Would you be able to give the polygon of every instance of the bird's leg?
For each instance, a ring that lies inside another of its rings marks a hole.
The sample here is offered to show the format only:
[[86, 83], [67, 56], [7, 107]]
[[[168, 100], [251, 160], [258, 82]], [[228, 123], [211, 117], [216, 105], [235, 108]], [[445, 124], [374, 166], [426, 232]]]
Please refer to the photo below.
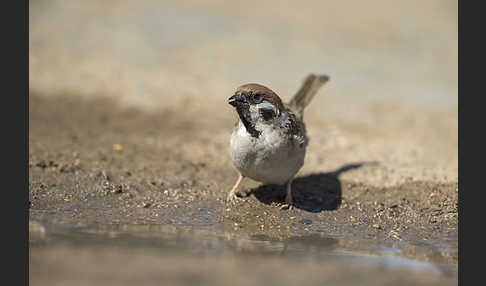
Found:
[[293, 180], [291, 179], [287, 182], [286, 189], [287, 193], [286, 194], [285, 202], [290, 205], [292, 205], [293, 201], [292, 199], [291, 186]]
[[287, 182], [286, 187], [286, 191], [285, 204], [281, 206], [281, 209], [291, 209], [292, 207], [293, 201], [292, 197], [291, 186], [293, 179], [291, 179]]
[[244, 178], [240, 173], [237, 181], [229, 193], [227, 197], [227, 201], [230, 202], [234, 202], [237, 198], [236, 193]]

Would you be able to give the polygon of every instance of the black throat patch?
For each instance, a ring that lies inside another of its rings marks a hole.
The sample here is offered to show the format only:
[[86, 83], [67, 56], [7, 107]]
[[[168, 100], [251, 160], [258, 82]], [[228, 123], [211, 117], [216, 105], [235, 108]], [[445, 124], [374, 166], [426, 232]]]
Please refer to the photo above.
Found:
[[238, 103], [236, 107], [237, 112], [248, 133], [253, 137], [257, 138], [261, 135], [261, 131], [256, 130], [254, 125], [251, 120], [250, 109], [249, 111], [249, 106], [248, 104]]

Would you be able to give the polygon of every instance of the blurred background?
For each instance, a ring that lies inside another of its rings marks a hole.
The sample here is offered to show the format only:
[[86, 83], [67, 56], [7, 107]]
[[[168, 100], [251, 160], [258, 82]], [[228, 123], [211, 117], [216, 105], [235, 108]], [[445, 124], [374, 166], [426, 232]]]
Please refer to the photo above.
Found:
[[308, 72], [330, 74], [329, 94], [341, 97], [350, 105], [357, 101], [373, 98], [397, 98], [408, 103], [448, 106], [457, 105], [457, 61], [458, 57], [457, 22], [457, 1], [445, 0], [416, 1], [274, 1], [58, 1], [30, 1], [29, 35], [30, 87], [35, 90], [61, 91], [72, 90], [86, 94], [111, 94], [133, 104], [149, 106], [163, 104], [179, 96], [200, 97], [217, 102], [225, 99], [237, 85], [248, 82], [262, 82], [285, 96], [293, 93]]
[[[98, 153], [118, 142], [125, 147], [120, 164], [141, 171], [131, 179], [150, 180], [161, 169], [176, 170], [181, 163], [188, 167], [183, 179], [192, 178], [191, 164], [201, 164], [212, 177], [202, 177], [197, 183], [214, 192], [207, 196], [208, 204], [222, 208], [215, 198], [226, 191], [236, 179], [228, 154], [229, 138], [236, 116], [226, 101], [238, 86], [251, 82], [263, 84], [275, 91], [284, 101], [290, 99], [308, 73], [327, 74], [331, 79], [321, 90], [306, 110], [306, 124], [311, 140], [302, 174], [334, 171], [346, 164], [361, 162], [379, 162], [376, 166], [352, 170], [341, 175], [343, 181], [384, 188], [407, 182], [458, 183], [457, 119], [458, 91], [458, 1], [446, 0], [370, 1], [211, 1], [118, 1], [114, 0], [96, 1], [29, 0], [29, 71], [30, 103], [39, 108], [31, 108], [30, 159], [44, 156], [47, 150], [63, 159], [71, 158], [73, 145], [80, 150], [80, 158], [99, 158]], [[242, 285], [246, 275], [240, 268], [252, 267], [255, 281], [270, 281], [267, 275], [291, 284], [312, 281], [317, 285], [322, 278], [319, 271], [331, 276], [339, 271], [340, 278], [349, 278], [342, 264], [318, 264], [300, 265], [298, 260], [271, 260], [270, 271], [262, 273], [258, 256], [242, 262], [236, 254], [228, 260], [213, 260], [210, 254], [203, 263], [192, 259], [192, 249], [213, 249], [212, 244], [204, 240], [181, 246], [190, 253], [176, 263], [162, 251], [158, 258], [148, 255], [137, 256], [137, 251], [116, 252], [105, 255], [107, 272], [120, 270], [116, 262], [129, 260], [137, 265], [130, 272], [118, 273], [126, 285], [132, 285], [122, 275], [134, 275], [134, 282], [146, 281], [141, 268], [159, 273], [158, 263], [163, 259], [173, 282], [183, 285], [199, 284], [186, 270], [193, 267], [204, 273], [207, 285], [223, 285], [237, 274], [236, 285]], [[37, 99], [57, 96], [92, 99], [107, 98], [126, 106], [161, 115], [160, 121], [138, 115], [116, 124], [117, 111], [108, 114], [115, 127], [103, 137], [97, 116], [91, 122], [85, 112], [88, 133], [72, 127], [85, 119], [75, 109], [56, 112], [56, 103]], [[48, 286], [52, 278], [46, 269], [57, 269], [59, 264], [76, 273], [79, 261], [60, 262], [58, 257], [77, 257], [96, 277], [96, 281], [111, 281], [93, 262], [99, 260], [98, 249], [89, 247], [85, 253], [77, 248], [49, 250], [38, 247], [31, 259], [34, 271]], [[380, 285], [395, 279], [395, 273], [369, 272], [360, 268], [348, 282], [370, 278], [362, 285]], [[457, 228], [452, 227], [448, 241], [453, 247], [438, 252], [455, 254], [452, 264], [457, 266]], [[185, 162], [159, 160], [144, 149], [181, 155]], [[164, 111], [177, 124], [167, 123], [169, 130], [160, 125]], [[326, 213], [315, 214], [312, 227], [319, 228], [318, 220], [327, 221]], [[67, 270], [57, 272], [73, 285], [79, 285]], [[30, 177], [30, 184], [43, 181], [45, 173], [39, 172]], [[210, 269], [224, 269], [220, 280], [215, 280]], [[304, 275], [298, 277], [285, 270], [299, 267]], [[210, 217], [216, 229], [221, 218], [216, 214]], [[263, 212], [268, 206], [258, 204], [250, 207]], [[144, 208], [135, 208], [135, 216], [144, 214]], [[64, 239], [75, 241], [80, 236], [76, 233]], [[41, 209], [34, 212], [35, 218], [44, 217]], [[174, 127], [191, 126], [186, 133]], [[422, 257], [424, 252], [416, 251], [412, 257]], [[103, 215], [97, 214], [93, 220], [103, 221]], [[258, 254], [261, 245], [257, 243], [252, 246]], [[108, 228], [104, 235], [108, 237], [115, 232]], [[146, 244], [158, 246], [158, 238]], [[418, 279], [428, 286], [428, 277]], [[64, 126], [59, 134], [50, 131]], [[80, 135], [75, 143], [70, 134]], [[100, 204], [111, 212], [109, 203]], [[73, 113], [73, 123], [66, 119]], [[305, 248], [305, 241], [296, 248]], [[418, 235], [418, 245], [424, 242]], [[290, 221], [285, 216], [280, 222]], [[384, 277], [380, 283], [375, 277]], [[50, 111], [39, 110], [48, 106]], [[157, 134], [158, 127], [165, 131]]]

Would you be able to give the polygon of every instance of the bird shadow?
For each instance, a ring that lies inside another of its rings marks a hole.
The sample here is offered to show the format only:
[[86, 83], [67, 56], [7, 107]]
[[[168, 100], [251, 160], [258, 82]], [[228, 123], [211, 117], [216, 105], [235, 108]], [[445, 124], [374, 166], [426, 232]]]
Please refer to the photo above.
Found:
[[[342, 187], [339, 179], [339, 175], [350, 170], [359, 168], [370, 163], [366, 162], [347, 164], [332, 172], [320, 173], [312, 174], [294, 179], [292, 185], [293, 207], [311, 212], [320, 212], [326, 210], [336, 210], [341, 205], [342, 199]], [[281, 204], [284, 203], [286, 192], [284, 185], [265, 184], [252, 189], [246, 192], [246, 196], [254, 195], [256, 199], [265, 204], [269, 205], [273, 203]], [[377, 162], [371, 162], [372, 165]]]

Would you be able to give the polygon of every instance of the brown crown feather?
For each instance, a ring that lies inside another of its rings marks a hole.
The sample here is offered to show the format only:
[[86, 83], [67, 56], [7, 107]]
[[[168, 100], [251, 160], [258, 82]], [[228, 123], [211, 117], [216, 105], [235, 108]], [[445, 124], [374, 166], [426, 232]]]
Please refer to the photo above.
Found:
[[263, 96], [263, 99], [273, 104], [281, 111], [285, 109], [282, 101], [278, 95], [274, 92], [268, 88], [262, 85], [254, 83], [250, 83], [241, 86], [237, 88], [236, 92], [239, 92], [244, 95], [253, 94], [259, 94]]

